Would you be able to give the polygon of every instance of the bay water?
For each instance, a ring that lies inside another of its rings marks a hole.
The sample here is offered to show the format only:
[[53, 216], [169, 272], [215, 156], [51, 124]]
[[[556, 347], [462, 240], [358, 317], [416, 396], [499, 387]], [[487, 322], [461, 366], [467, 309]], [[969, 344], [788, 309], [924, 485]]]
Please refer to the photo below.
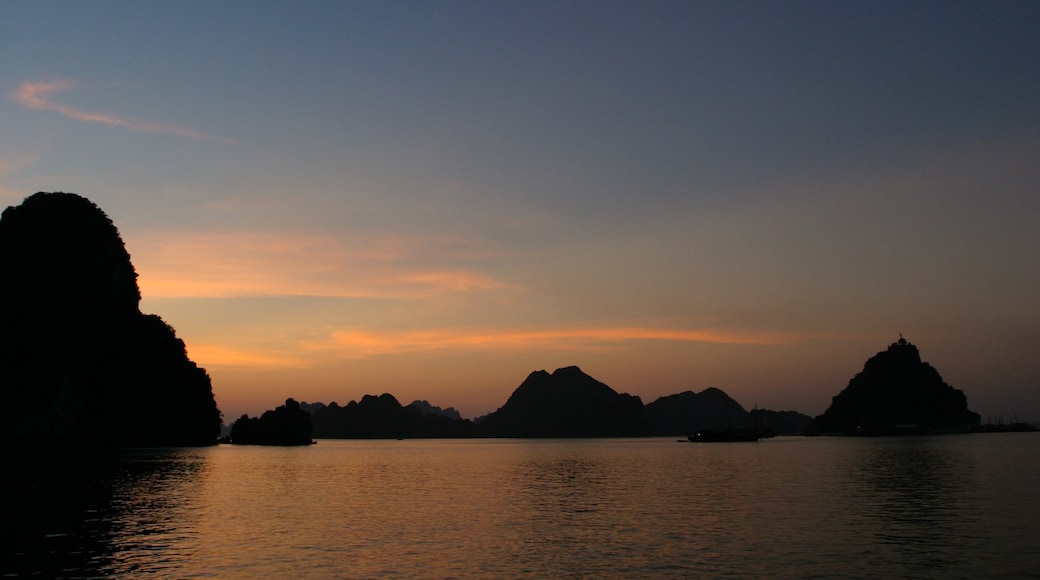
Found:
[[886, 438], [777, 438], [754, 443], [690, 443], [667, 439], [508, 440], [321, 440], [316, 446], [288, 448], [231, 446], [182, 449], [134, 449], [98, 454], [24, 449], [8, 462], [0, 566], [3, 577], [324, 578], [547, 578], [570, 577], [751, 578], [955, 578], [1040, 577], [1040, 433], [1010, 433]]

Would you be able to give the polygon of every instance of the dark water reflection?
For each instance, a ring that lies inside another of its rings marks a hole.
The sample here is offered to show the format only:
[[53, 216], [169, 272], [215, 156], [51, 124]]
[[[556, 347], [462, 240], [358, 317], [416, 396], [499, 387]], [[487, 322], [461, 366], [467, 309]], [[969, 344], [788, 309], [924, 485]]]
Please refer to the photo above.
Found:
[[1040, 569], [1035, 529], [1040, 511], [1040, 437], [1031, 433], [896, 439], [780, 438], [755, 444], [693, 445], [667, 440], [603, 440], [323, 441], [308, 448], [213, 447], [204, 449], [140, 450], [97, 455], [37, 451], [14, 457], [5, 472], [0, 575], [12, 577], [425, 577], [676, 577], [919, 578], [1030, 577]]
[[5, 577], [30, 575], [58, 578], [98, 577], [119, 574], [145, 573], [166, 568], [170, 562], [183, 557], [174, 547], [182, 543], [184, 531], [190, 529], [191, 514], [183, 499], [197, 495], [203, 462], [201, 457], [191, 457], [198, 450], [138, 450], [98, 451], [41, 448], [9, 450], [2, 513], [3, 530], [2, 571]]
[[873, 537], [877, 552], [868, 560], [876, 564], [894, 562], [909, 572], [933, 574], [940, 570], [955, 572], [969, 566], [980, 541], [976, 534], [982, 523], [978, 498], [979, 484], [970, 450], [962, 445], [968, 442], [965, 437], [951, 436], [946, 440], [907, 438], [883, 439], [857, 448], [849, 464], [853, 480], [862, 483], [851, 488], [849, 517], [863, 524], [862, 532]]

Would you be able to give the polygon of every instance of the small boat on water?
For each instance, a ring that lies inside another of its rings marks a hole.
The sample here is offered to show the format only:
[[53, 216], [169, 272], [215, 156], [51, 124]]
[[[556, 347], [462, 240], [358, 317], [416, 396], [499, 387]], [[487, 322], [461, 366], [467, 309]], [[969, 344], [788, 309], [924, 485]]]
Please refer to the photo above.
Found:
[[721, 428], [705, 429], [688, 435], [688, 440], [695, 443], [704, 442], [750, 442], [759, 440], [764, 436], [760, 430], [744, 427], [736, 427], [732, 428]]

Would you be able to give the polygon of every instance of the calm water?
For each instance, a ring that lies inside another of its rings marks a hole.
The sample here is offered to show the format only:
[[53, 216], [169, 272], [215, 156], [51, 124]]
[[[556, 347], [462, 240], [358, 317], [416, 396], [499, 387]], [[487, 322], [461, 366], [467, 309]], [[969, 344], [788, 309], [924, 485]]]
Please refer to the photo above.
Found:
[[4, 544], [0, 549], [2, 572], [8, 576], [81, 577], [115, 576], [206, 577], [602, 577], [1024, 577], [1040, 575], [1040, 434], [992, 434], [986, 435], [878, 439], [782, 438], [756, 443], [688, 444], [669, 439], [583, 440], [325, 441], [307, 448], [220, 447], [197, 449], [127, 451], [104, 457], [15, 457], [16, 468], [5, 475]]

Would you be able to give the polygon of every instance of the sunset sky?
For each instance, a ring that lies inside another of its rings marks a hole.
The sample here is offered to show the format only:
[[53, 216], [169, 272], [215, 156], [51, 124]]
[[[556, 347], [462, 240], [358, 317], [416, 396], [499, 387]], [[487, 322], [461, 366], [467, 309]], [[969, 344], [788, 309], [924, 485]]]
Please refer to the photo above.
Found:
[[388, 391], [404, 404], [422, 398], [472, 417], [495, 410], [531, 371], [575, 365], [619, 391], [650, 401], [667, 394], [718, 386], [744, 405], [820, 414], [865, 361], [903, 334], [981, 416], [1040, 420], [1040, 2], [644, 1], [392, 2], [17, 2], [0, 0], [0, 206], [15, 205], [35, 191], [70, 191], [89, 197], [115, 221], [140, 276], [143, 312], [160, 314], [187, 344], [190, 357], [208, 370], [225, 421], [296, 400], [344, 403]]

